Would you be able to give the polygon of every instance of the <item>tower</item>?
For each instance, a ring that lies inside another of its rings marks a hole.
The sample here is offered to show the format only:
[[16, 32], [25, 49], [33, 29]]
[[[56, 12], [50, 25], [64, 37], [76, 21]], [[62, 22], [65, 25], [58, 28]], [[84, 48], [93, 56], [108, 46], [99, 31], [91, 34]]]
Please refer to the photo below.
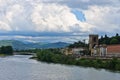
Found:
[[96, 46], [94, 45], [98, 45], [98, 35], [96, 34], [90, 34], [89, 37], [89, 49], [90, 51]]

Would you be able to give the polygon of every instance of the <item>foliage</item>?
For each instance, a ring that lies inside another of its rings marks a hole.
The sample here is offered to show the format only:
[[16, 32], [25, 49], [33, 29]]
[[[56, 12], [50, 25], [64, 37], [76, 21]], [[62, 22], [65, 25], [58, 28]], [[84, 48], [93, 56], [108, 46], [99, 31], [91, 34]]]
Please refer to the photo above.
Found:
[[54, 51], [54, 49], [45, 49], [47, 50], [43, 49], [45, 50], [40, 50], [36, 53], [37, 59], [37, 60], [42, 61], [56, 63], [65, 64], [74, 65], [88, 67], [102, 68], [114, 70], [120, 70], [120, 60], [115, 58], [107, 60], [97, 59], [90, 59], [84, 58], [76, 59], [74, 56], [70, 55], [67, 56], [61, 53], [60, 55], [59, 51], [60, 53], [59, 49]]
[[9, 55], [13, 54], [13, 48], [10, 46], [2, 46], [0, 49], [0, 53]]
[[74, 48], [83, 47], [88, 47], [88, 44], [85, 44], [85, 42], [79, 41], [78, 42], [74, 42], [74, 43], [69, 45], [68, 47], [70, 48]]
[[[36, 54], [38, 60], [42, 61], [51, 62], [58, 63], [67, 64], [71, 64], [69, 63], [73, 61], [74, 63], [74, 60], [72, 56], [67, 56], [59, 52], [61, 51], [58, 49], [52, 50], [54, 49], [47, 49], [45, 50], [39, 50]], [[72, 62], [72, 64], [73, 64], [73, 63]]]
[[115, 34], [117, 35], [110, 37], [109, 38], [106, 34], [104, 37], [102, 35], [101, 38], [99, 40], [99, 44], [105, 44], [109, 45], [114, 44], [120, 44], [120, 37], [118, 33]]
[[117, 39], [113, 38], [110, 42], [110, 44], [118, 44], [119, 42]]

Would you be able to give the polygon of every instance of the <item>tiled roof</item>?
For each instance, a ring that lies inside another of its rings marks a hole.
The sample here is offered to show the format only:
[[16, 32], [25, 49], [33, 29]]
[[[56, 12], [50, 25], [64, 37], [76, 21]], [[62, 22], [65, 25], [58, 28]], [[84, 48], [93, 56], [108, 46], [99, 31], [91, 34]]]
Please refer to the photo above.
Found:
[[118, 45], [108, 45], [107, 48], [107, 53], [120, 53], [120, 44]]

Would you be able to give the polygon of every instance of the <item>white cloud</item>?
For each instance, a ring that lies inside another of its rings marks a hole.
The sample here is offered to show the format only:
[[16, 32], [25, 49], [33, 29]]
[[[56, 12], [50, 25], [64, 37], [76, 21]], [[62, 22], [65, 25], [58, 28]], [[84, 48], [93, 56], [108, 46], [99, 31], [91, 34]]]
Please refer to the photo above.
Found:
[[[120, 31], [120, 21], [119, 23], [120, 15], [120, 0], [78, 0], [74, 1], [76, 0], [0, 0], [0, 31], [6, 32], [7, 31], [15, 31], [34, 32], [52, 32], [61, 33], [68, 32], [75, 33], [75, 35], [80, 34], [83, 32], [86, 32], [86, 34], [94, 32], [95, 33], [106, 32], [115, 32]], [[79, 10], [84, 14], [85, 18], [86, 21], [82, 22], [77, 19], [74, 13], [73, 13], [70, 11], [74, 9]], [[67, 39], [65, 40], [69, 40], [71, 39]]]
[[9, 25], [1, 21], [0, 22], [0, 28], [1, 32], [7, 31], [11, 31], [12, 30]]
[[14, 5], [9, 7], [6, 12], [6, 19], [11, 22], [12, 21], [14, 20], [11, 20], [15, 17], [19, 17], [23, 11], [24, 10], [23, 6], [19, 5], [20, 4], [16, 4]]
[[90, 24], [94, 25], [94, 29], [96, 29], [96, 31], [109, 32], [115, 32], [118, 28], [120, 31], [119, 27], [120, 25], [119, 20], [120, 16], [119, 11], [120, 13], [120, 7], [109, 7], [95, 6], [91, 6], [89, 9], [84, 11], [85, 16], [86, 18], [86, 22]]
[[17, 1], [13, 0], [9, 1], [10, 0], [2, 1], [3, 4], [4, 2], [4, 6], [0, 7], [5, 9], [0, 11], [5, 12], [3, 16], [2, 17], [3, 22], [10, 26], [13, 31], [22, 31], [22, 30], [26, 31], [30, 31], [45, 32], [69, 32], [80, 31], [78, 32], [85, 31], [90, 31], [90, 29], [92, 27], [86, 26], [90, 28], [88, 28], [86, 30], [85, 24], [88, 24], [86, 23], [81, 23], [71, 11], [71, 10], [72, 9], [65, 5], [61, 5], [56, 3], [44, 3], [48, 1], [40, 0], [35, 0], [37, 1], [31, 0], [24, 0], [26, 1], [18, 0]]
[[[21, 31], [25, 28], [24, 30], [30, 31], [34, 30], [32, 31], [45, 32], [43, 31], [53, 32], [74, 32], [76, 31], [80, 33], [80, 32], [85, 31], [91, 32], [91, 28], [97, 29], [100, 31], [104, 31], [103, 27], [104, 28], [108, 28], [108, 26], [111, 26], [111, 28], [109, 28], [109, 30], [106, 30], [109, 32], [117, 29], [119, 25], [119, 22], [117, 21], [119, 18], [119, 7], [116, 8], [116, 6], [105, 6], [95, 5], [91, 5], [88, 9], [84, 10], [81, 9], [83, 12], [85, 16], [86, 20], [86, 22], [81, 22], [78, 20], [77, 19], [75, 15], [71, 12], [71, 8], [65, 5], [63, 5], [57, 4], [60, 2], [63, 2], [63, 0], [56, 1], [58, 2], [56, 4], [54, 0], [50, 1], [46, 0], [35, 0], [37, 1], [31, 0], [27, 0], [23, 1], [19, 0], [16, 1], [12, 0], [13, 1], [5, 0], [7, 1], [1, 0], [0, 3], [4, 3], [4, 5], [8, 5], [9, 7], [4, 10], [2, 10], [2, 12], [5, 11], [5, 17], [2, 16], [2, 18], [7, 18], [2, 21], [4, 22], [11, 27], [13, 31], [15, 30], [19, 31], [19, 30]], [[80, 2], [89, 3], [87, 2], [93, 3], [88, 0], [81, 0]], [[104, 2], [106, 3], [111, 1], [101, 1], [101, 5]], [[55, 3], [44, 3], [46, 2], [53, 2]], [[92, 1], [97, 3], [94, 4], [96, 4], [98, 3], [94, 0]], [[113, 0], [112, 3], [113, 1], [115, 5], [115, 3]], [[31, 21], [30, 19], [31, 16]], [[26, 27], [22, 27], [23, 26], [24, 26]], [[74, 2], [73, 4], [75, 4]], [[112, 14], [114, 15], [111, 15]]]
[[[52, 32], [50, 31], [57, 32], [70, 32], [74, 31], [76, 28], [78, 30], [76, 31], [81, 31], [86, 30], [85, 24], [83, 27], [83, 24], [85, 23], [82, 23], [78, 20], [77, 20], [76, 16], [72, 13], [70, 8], [66, 6], [62, 6], [58, 4], [36, 4], [38, 5], [34, 6], [33, 12], [31, 16], [32, 20], [32, 21], [36, 26], [36, 31], [48, 31]], [[74, 28], [74, 29], [73, 31], [73, 26]], [[77, 23], [77, 27], [76, 25]]]

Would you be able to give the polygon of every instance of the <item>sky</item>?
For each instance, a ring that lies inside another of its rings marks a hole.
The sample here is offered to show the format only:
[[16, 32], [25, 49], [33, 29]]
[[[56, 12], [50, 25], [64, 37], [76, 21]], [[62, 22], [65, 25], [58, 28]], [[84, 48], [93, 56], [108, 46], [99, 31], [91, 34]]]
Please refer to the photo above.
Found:
[[33, 42], [60, 42], [58, 41], [65, 42], [69, 42], [69, 43], [85, 39], [87, 40], [89, 34], [95, 34], [104, 35], [106, 34], [111, 35], [115, 35], [116, 33], [120, 33], [120, 0], [0, 0], [0, 40], [12, 40], [10, 39], [17, 40]]

